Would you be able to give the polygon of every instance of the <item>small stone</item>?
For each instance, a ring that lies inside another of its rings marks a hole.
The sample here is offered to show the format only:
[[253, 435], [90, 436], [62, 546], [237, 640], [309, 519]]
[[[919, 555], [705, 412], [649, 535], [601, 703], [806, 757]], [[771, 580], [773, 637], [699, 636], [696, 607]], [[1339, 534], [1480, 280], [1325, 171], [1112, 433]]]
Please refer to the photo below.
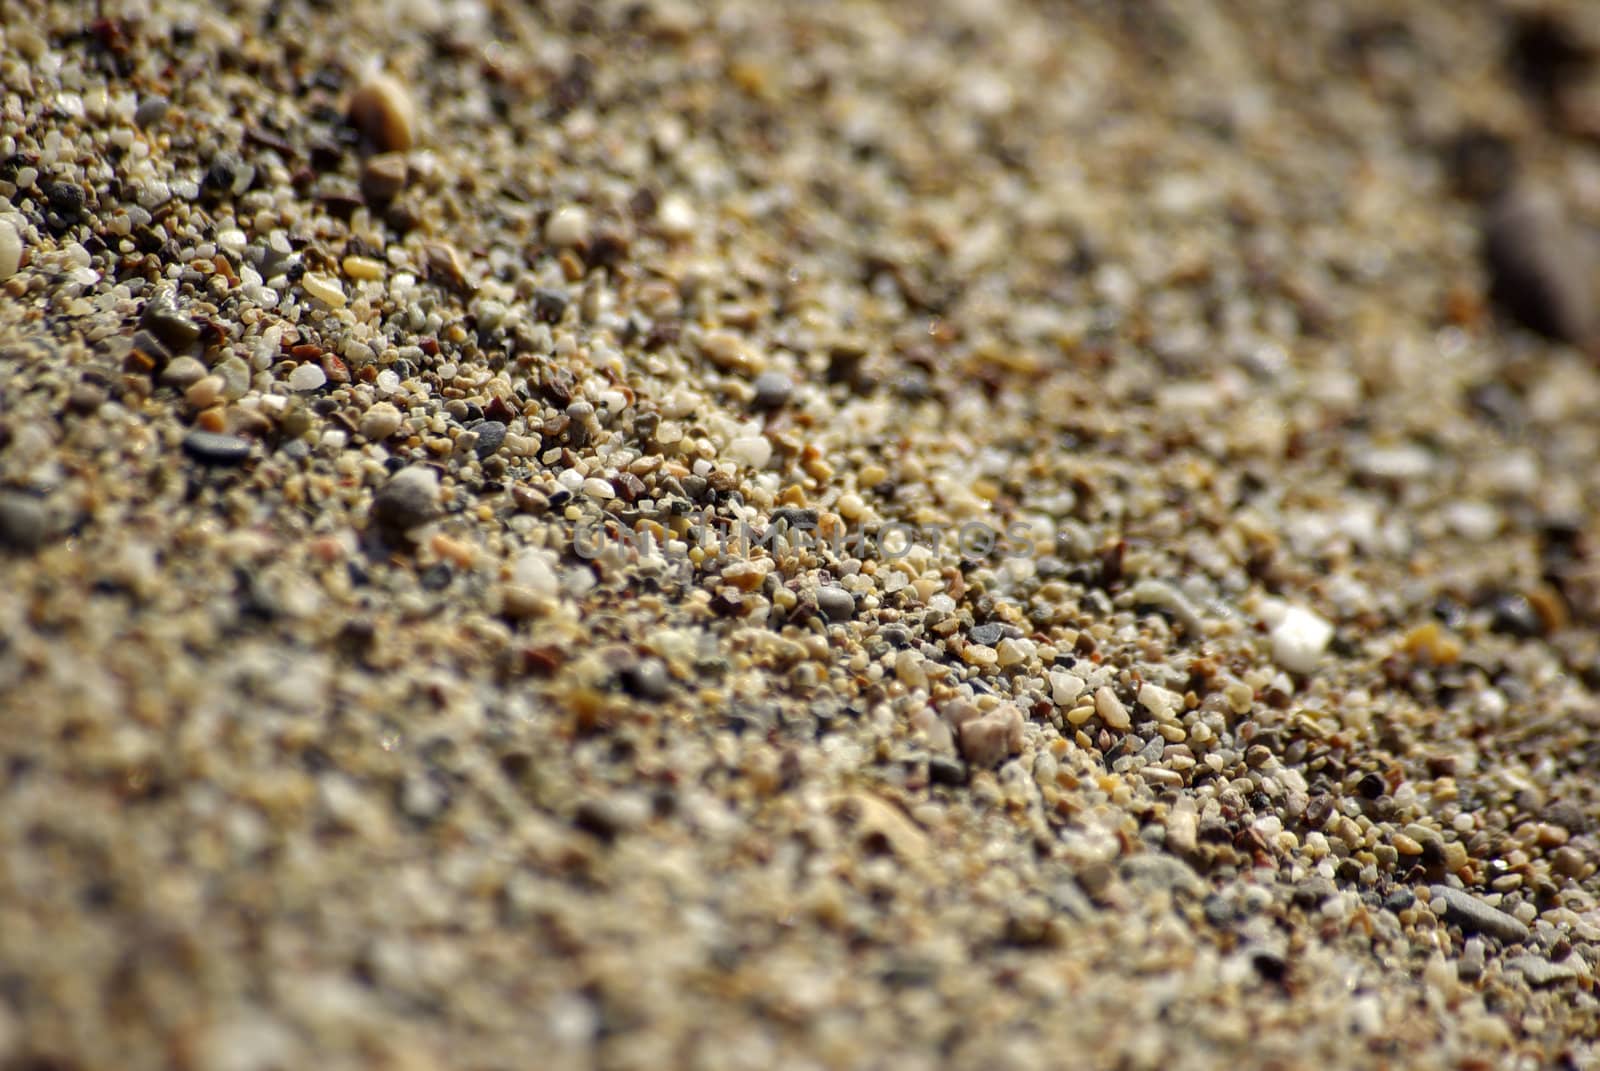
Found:
[[251, 448], [250, 441], [238, 436], [207, 431], [195, 430], [186, 435], [182, 444], [184, 451], [191, 457], [203, 464], [224, 466], [240, 464], [248, 458]]
[[52, 209], [64, 216], [70, 217], [75, 216], [83, 210], [85, 199], [83, 188], [75, 182], [62, 180], [42, 184], [47, 199]]
[[1076, 675], [1064, 670], [1053, 670], [1048, 674], [1051, 687], [1053, 701], [1059, 706], [1069, 708], [1073, 706], [1086, 687], [1085, 681]]
[[1292, 605], [1285, 610], [1282, 617], [1271, 630], [1271, 638], [1273, 658], [1281, 667], [1293, 673], [1308, 674], [1314, 671], [1333, 635], [1333, 626], [1314, 612]]
[[308, 272], [302, 279], [302, 286], [308, 295], [333, 308], [343, 308], [348, 301], [342, 287], [338, 280], [322, 273]]
[[624, 669], [619, 676], [620, 684], [632, 695], [652, 701], [663, 701], [671, 696], [671, 678], [664, 663], [659, 658], [644, 658], [637, 663]]
[[1561, 876], [1576, 879], [1583, 877], [1588, 869], [1583, 853], [1570, 846], [1562, 846], [1552, 853], [1551, 864], [1555, 872]]
[[410, 466], [397, 471], [374, 496], [372, 507], [372, 519], [379, 526], [393, 532], [402, 533], [416, 528], [434, 519], [439, 513], [440, 487], [438, 475], [433, 469], [423, 466]]
[[1195, 900], [1203, 899], [1209, 888], [1190, 865], [1175, 856], [1157, 852], [1147, 852], [1129, 856], [1122, 860], [1119, 868], [1123, 880], [1134, 886], [1152, 890], [1181, 894]]
[[1543, 956], [1529, 954], [1516, 957], [1506, 961], [1506, 966], [1521, 973], [1530, 986], [1537, 987], [1548, 986], [1579, 977], [1580, 972], [1572, 961], [1575, 957], [1569, 956], [1568, 960], [1558, 963], [1552, 962]]
[[1486, 944], [1481, 937], [1472, 937], [1465, 941], [1461, 957], [1457, 965], [1458, 978], [1464, 982], [1475, 982], [1484, 972], [1486, 960]]
[[170, 106], [167, 97], [160, 95], [149, 95], [140, 101], [134, 112], [133, 119], [135, 124], [143, 129], [147, 129], [159, 123], [165, 116]]
[[819, 610], [831, 621], [838, 622], [848, 621], [854, 617], [856, 610], [854, 598], [848, 591], [835, 585], [823, 585], [816, 590], [816, 599]]
[[292, 391], [305, 393], [317, 390], [326, 384], [327, 376], [320, 366], [311, 362], [306, 362], [295, 367], [288, 377], [288, 386]]
[[1109, 686], [1103, 686], [1097, 690], [1094, 696], [1094, 706], [1095, 712], [1107, 727], [1121, 731], [1127, 731], [1131, 726], [1131, 719], [1123, 703]]
[[992, 767], [1021, 750], [1024, 739], [1024, 721], [1016, 706], [1008, 703], [997, 707], [989, 713], [963, 722], [959, 725], [958, 734], [961, 753], [967, 763], [981, 767]]
[[793, 383], [786, 374], [776, 371], [766, 371], [757, 376], [752, 384], [754, 391], [753, 402], [756, 407], [764, 409], [779, 409], [788, 402], [793, 392]]
[[1487, 904], [1472, 894], [1443, 885], [1435, 885], [1430, 888], [1432, 903], [1442, 905], [1444, 915], [1467, 931], [1495, 938], [1506, 944], [1516, 944], [1527, 940], [1531, 933], [1526, 925], [1511, 915]]
[[200, 339], [200, 326], [176, 310], [168, 301], [162, 299], [148, 302], [141, 315], [140, 325], [152, 334], [173, 353], [180, 353], [192, 346]]
[[473, 430], [478, 437], [474, 450], [478, 458], [486, 458], [498, 451], [504, 442], [508, 431], [506, 423], [494, 420], [484, 420], [473, 426]]
[[742, 374], [760, 374], [766, 361], [759, 353], [745, 343], [738, 335], [726, 330], [713, 330], [704, 335], [699, 344], [699, 350], [713, 364], [722, 370]]
[[1586, 341], [1594, 331], [1593, 299], [1587, 288], [1594, 275], [1591, 254], [1554, 197], [1545, 191], [1515, 187], [1495, 201], [1487, 213], [1484, 231], [1484, 255], [1490, 278], [1490, 298], [1515, 321], [1547, 337], [1576, 344]]
[[0, 492], [0, 548], [21, 552], [32, 552], [40, 548], [48, 538], [50, 525], [48, 513], [43, 502], [31, 496], [14, 492]]
[[377, 402], [362, 415], [359, 427], [360, 433], [371, 442], [379, 442], [385, 440], [398, 431], [403, 422], [403, 415], [397, 407], [387, 402]]
[[568, 205], [559, 209], [547, 220], [544, 232], [545, 240], [551, 245], [558, 248], [567, 248], [580, 245], [586, 240], [590, 227], [590, 219], [587, 210], [578, 205]]
[[363, 82], [352, 94], [346, 112], [348, 119], [372, 150], [380, 153], [403, 152], [414, 146], [416, 118], [415, 105], [405, 87], [396, 79], [386, 74], [376, 73]]
[[392, 200], [405, 189], [409, 174], [409, 165], [403, 153], [389, 152], [371, 156], [363, 166], [360, 183], [361, 193], [370, 203], [383, 204]]
[[185, 402], [194, 410], [204, 410], [216, 404], [222, 397], [226, 385], [224, 379], [217, 375], [205, 375], [191, 384], [185, 392]]
[[0, 282], [10, 278], [20, 269], [23, 250], [23, 243], [21, 237], [14, 224], [8, 219], [0, 218]]
[[207, 375], [207, 368], [201, 361], [193, 357], [185, 355], [173, 358], [161, 372], [160, 381], [165, 385], [185, 390]]
[[1006, 634], [1003, 623], [992, 622], [976, 626], [969, 630], [968, 637], [971, 642], [991, 647], [995, 647]]
[[386, 273], [383, 263], [372, 258], [352, 255], [344, 257], [341, 263], [341, 267], [346, 276], [359, 281], [377, 281], [383, 279]]
[[996, 648], [998, 664], [1004, 668], [1021, 664], [1026, 661], [1029, 655], [1028, 647], [1024, 646], [1024, 642], [1009, 637], [1001, 640]]
[[662, 234], [670, 238], [685, 238], [692, 234], [696, 226], [697, 218], [694, 210], [688, 199], [680, 194], [668, 194], [661, 202], [657, 210], [656, 223]]
[[741, 466], [756, 469], [765, 468], [771, 458], [773, 451], [771, 443], [765, 436], [759, 434], [738, 437], [729, 442], [721, 456]]
[[965, 784], [967, 780], [967, 766], [959, 760], [945, 755], [933, 755], [928, 760], [928, 771], [929, 781], [934, 784], [957, 786]]
[[584, 494], [592, 498], [600, 500], [609, 500], [616, 497], [615, 488], [609, 481], [598, 477], [591, 477], [584, 480], [581, 486]]

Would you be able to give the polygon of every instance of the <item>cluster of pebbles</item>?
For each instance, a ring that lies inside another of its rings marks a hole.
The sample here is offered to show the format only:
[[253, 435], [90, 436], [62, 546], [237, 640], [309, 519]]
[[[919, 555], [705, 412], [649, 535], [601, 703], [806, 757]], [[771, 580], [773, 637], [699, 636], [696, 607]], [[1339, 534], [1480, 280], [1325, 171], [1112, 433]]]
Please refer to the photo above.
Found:
[[16, 2], [0, 20], [0, 1065], [55, 1068], [546, 1067], [1587, 1067], [1600, 1026], [1600, 372], [1586, 353], [1594, 279], [1570, 249], [1600, 217], [1600, 105], [1592, 8], [1373, 3], [1197, 5], [614, 3]]

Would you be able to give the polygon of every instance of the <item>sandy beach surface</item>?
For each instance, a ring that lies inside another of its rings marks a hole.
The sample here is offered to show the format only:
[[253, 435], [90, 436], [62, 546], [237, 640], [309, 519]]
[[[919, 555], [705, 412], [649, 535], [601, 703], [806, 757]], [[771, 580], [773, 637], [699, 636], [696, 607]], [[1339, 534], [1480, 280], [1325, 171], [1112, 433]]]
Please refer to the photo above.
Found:
[[1600, 418], [1594, 229], [1600, 222], [1600, 9], [1579, 3], [873, 3], [185, 0], [13, 1], [0, 14], [0, 1068], [215, 1069], [1591, 1068], [1600, 1057]]

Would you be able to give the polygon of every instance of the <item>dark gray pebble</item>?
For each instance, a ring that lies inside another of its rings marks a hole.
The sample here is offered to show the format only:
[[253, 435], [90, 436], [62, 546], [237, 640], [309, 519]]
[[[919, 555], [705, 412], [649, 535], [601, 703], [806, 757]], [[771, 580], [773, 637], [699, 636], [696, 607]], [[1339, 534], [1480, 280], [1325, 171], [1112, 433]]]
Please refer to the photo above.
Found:
[[169, 102], [166, 97], [159, 95], [151, 95], [141, 100], [134, 112], [134, 123], [141, 128], [148, 128], [160, 122], [166, 114], [169, 108]]
[[192, 458], [206, 465], [238, 465], [248, 458], [252, 445], [249, 440], [232, 435], [196, 430], [186, 434], [182, 444], [183, 450]]
[[969, 630], [968, 636], [971, 642], [987, 646], [996, 646], [1003, 638], [1017, 638], [1022, 634], [1016, 627], [997, 622], [992, 622], [976, 626]]
[[0, 548], [22, 552], [36, 551], [47, 541], [50, 529], [48, 512], [43, 502], [28, 495], [12, 492], [0, 492]]
[[492, 420], [485, 420], [473, 426], [472, 430], [477, 434], [478, 440], [474, 449], [479, 458], [486, 458], [499, 450], [505, 439], [508, 427], [503, 422]]
[[430, 470], [420, 466], [410, 466], [397, 471], [373, 497], [372, 518], [377, 525], [401, 533], [418, 527], [435, 518], [439, 511], [439, 486], [437, 478]]

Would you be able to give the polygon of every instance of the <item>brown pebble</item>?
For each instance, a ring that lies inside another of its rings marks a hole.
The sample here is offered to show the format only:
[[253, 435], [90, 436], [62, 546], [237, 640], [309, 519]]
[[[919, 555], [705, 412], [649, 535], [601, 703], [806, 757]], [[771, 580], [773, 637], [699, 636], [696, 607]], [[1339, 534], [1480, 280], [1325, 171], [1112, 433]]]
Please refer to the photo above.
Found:
[[405, 87], [391, 76], [379, 73], [371, 76], [353, 92], [347, 108], [347, 115], [351, 123], [374, 150], [379, 153], [404, 152], [414, 145], [416, 115], [415, 106]]
[[377, 154], [367, 160], [363, 168], [361, 180], [361, 191], [369, 202], [380, 204], [390, 201], [405, 189], [408, 177], [408, 165], [404, 155], [394, 152]]

